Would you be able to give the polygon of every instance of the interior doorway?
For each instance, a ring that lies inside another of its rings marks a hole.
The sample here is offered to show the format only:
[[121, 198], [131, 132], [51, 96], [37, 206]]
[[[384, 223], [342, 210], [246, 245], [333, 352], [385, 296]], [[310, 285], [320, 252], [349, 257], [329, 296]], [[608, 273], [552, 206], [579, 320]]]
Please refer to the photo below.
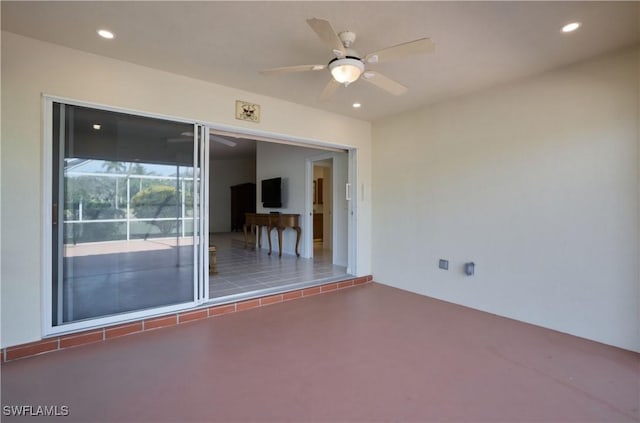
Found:
[[333, 152], [313, 156], [308, 158], [306, 163], [307, 181], [307, 190], [310, 194], [307, 198], [307, 215], [309, 224], [314, 230], [314, 236], [305, 244], [310, 257], [329, 259], [333, 265], [346, 267], [348, 274], [353, 265], [350, 261], [349, 250], [353, 242], [350, 233], [353, 224], [349, 217], [352, 204], [347, 188], [349, 181], [351, 163], [348, 152]]
[[333, 225], [333, 192], [332, 188], [333, 180], [333, 158], [312, 161], [313, 169], [313, 217], [312, 221], [313, 229], [313, 257], [318, 257], [327, 255], [332, 257], [333, 245], [332, 229]]

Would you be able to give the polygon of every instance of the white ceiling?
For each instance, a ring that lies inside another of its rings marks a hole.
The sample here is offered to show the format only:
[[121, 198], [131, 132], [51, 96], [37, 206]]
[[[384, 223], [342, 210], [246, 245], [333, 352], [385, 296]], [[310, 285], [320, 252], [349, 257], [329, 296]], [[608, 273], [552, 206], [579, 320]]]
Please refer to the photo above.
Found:
[[[541, 72], [611, 51], [638, 44], [640, 40], [640, 2], [243, 2], [20, 2], [2, 1], [2, 29], [12, 32], [90, 52], [287, 100], [309, 106], [368, 120], [373, 120]], [[427, 36], [436, 43], [436, 53], [377, 65], [373, 68], [407, 86], [409, 92], [397, 98], [361, 80], [340, 90], [332, 99], [324, 103], [317, 100], [329, 77], [328, 71], [262, 76], [258, 72], [265, 68], [302, 64], [326, 64], [333, 56], [304, 21], [311, 17], [329, 20], [336, 31], [351, 30], [359, 35], [354, 46], [362, 55], [389, 46]], [[583, 27], [571, 34], [560, 33], [561, 26], [572, 21], [582, 21]], [[97, 28], [109, 28], [117, 37], [109, 42], [96, 36]], [[352, 109], [351, 104], [356, 101], [364, 104], [360, 110]]]
[[210, 142], [210, 156], [211, 160], [224, 160], [254, 158], [256, 157], [256, 145], [257, 141], [249, 139], [239, 138], [223, 137], [218, 135], [218, 137], [232, 141], [237, 145], [231, 146], [216, 142], [212, 140]]

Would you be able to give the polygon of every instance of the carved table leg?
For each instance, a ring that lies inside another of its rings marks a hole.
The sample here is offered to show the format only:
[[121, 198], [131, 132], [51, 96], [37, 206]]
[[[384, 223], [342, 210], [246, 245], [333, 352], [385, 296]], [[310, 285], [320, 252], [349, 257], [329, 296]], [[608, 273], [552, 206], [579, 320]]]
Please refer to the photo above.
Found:
[[280, 227], [277, 227], [278, 237], [279, 253], [279, 257], [283, 256], [282, 255], [282, 233], [284, 228]]
[[297, 233], [296, 242], [296, 247], [295, 251], [297, 256], [299, 257], [300, 256], [299, 249], [299, 244], [301, 237], [301, 228], [297, 226], [293, 228], [295, 229]]
[[261, 230], [262, 226], [260, 225], [256, 225], [257, 240], [258, 244], [258, 249], [261, 249], [261, 238], [262, 232]]
[[270, 233], [273, 228], [272, 226], [267, 226], [267, 233], [269, 245], [269, 248], [268, 255], [271, 255], [272, 253], [272, 246]]

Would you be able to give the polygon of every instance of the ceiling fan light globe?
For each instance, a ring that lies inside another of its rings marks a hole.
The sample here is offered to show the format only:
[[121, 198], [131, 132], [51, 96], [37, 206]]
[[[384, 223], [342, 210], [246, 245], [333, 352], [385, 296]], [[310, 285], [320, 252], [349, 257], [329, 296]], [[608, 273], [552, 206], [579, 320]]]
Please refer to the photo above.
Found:
[[333, 77], [339, 83], [347, 85], [357, 80], [364, 70], [364, 65], [362, 61], [350, 58], [334, 60], [330, 65], [330, 70]]

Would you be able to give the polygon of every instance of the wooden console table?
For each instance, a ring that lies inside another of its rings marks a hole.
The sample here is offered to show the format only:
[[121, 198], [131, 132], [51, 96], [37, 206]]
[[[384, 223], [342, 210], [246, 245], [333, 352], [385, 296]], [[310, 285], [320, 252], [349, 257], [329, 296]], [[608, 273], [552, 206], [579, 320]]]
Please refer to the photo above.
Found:
[[261, 231], [262, 227], [267, 227], [267, 231], [269, 244], [269, 256], [272, 252], [271, 238], [270, 235], [272, 229], [276, 229], [278, 234], [279, 257], [282, 257], [282, 232], [288, 227], [293, 228], [297, 233], [295, 251], [297, 256], [300, 256], [299, 251], [299, 244], [301, 237], [301, 229], [299, 223], [299, 214], [279, 214], [245, 213], [245, 222], [243, 226], [245, 241], [245, 249], [248, 244], [248, 237], [247, 228], [251, 230], [253, 241], [255, 245], [254, 228], [257, 228], [258, 248], [261, 248]]

